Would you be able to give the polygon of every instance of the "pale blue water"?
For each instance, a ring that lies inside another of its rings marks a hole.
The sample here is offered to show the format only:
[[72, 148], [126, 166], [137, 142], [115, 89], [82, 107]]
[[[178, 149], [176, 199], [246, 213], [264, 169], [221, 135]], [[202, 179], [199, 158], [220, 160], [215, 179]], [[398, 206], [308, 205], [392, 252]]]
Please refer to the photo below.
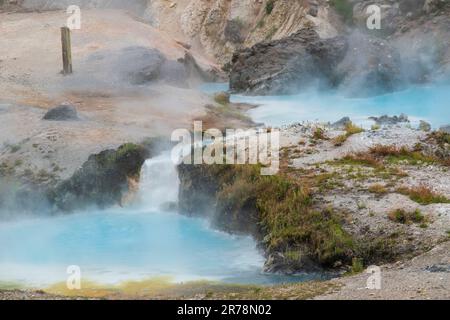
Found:
[[66, 281], [68, 276], [66, 272], [68, 266], [75, 265], [81, 268], [82, 278], [100, 283], [115, 284], [130, 280], [143, 280], [163, 276], [169, 277], [175, 282], [203, 279], [231, 283], [254, 284], [267, 284], [297, 281], [322, 277], [322, 275], [310, 274], [289, 277], [265, 274], [261, 271], [265, 260], [251, 237], [235, 236], [213, 230], [206, 220], [186, 217], [173, 212], [162, 209], [166, 203], [177, 199], [179, 182], [174, 166], [166, 154], [147, 161], [143, 168], [141, 188], [138, 201], [126, 208], [120, 208], [104, 211], [92, 210], [71, 215], [11, 221], [0, 221], [0, 282], [11, 282], [40, 287]]
[[80, 267], [84, 278], [101, 283], [113, 284], [128, 280], [143, 280], [161, 276], [169, 276], [176, 282], [202, 279], [234, 283], [251, 283], [266, 284], [297, 281], [318, 277], [320, 275], [308, 275], [291, 277], [263, 274], [261, 270], [264, 260], [251, 237], [234, 236], [212, 230], [204, 220], [184, 217], [175, 213], [163, 212], [127, 212], [117, 211], [83, 213], [60, 217], [11, 222], [0, 224], [0, 242], [3, 248], [0, 253], [0, 281], [15, 282], [32, 286], [50, 285], [59, 282], [65, 282], [67, 278], [66, 270], [69, 265], [76, 265]]
[[[417, 126], [420, 120], [424, 120], [432, 124], [436, 128], [450, 123], [450, 83], [442, 83], [411, 87], [406, 90], [375, 97], [353, 99], [347, 98], [336, 91], [324, 91], [320, 92], [314, 91], [305, 92], [297, 95], [283, 96], [254, 96], [232, 95], [231, 102], [244, 102], [259, 105], [248, 113], [255, 122], [259, 122], [274, 126], [278, 126], [305, 121], [334, 122], [345, 116], [349, 116], [355, 123], [367, 127], [374, 123], [367, 117], [374, 116], [380, 116], [386, 114], [391, 116], [403, 113], [409, 116], [412, 125]], [[216, 84], [205, 84], [200, 88], [205, 92], [210, 93], [227, 90], [228, 84]]]

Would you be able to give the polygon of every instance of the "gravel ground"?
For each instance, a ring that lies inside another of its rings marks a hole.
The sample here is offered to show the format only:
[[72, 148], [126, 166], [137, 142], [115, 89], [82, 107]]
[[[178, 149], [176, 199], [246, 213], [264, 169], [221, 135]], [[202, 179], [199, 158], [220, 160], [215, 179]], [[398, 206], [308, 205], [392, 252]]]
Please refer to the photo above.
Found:
[[371, 275], [366, 273], [362, 273], [358, 275], [334, 280], [331, 282], [343, 285], [340, 289], [332, 293], [316, 297], [315, 299], [324, 300], [371, 300], [375, 299], [392, 300], [404, 300], [415, 299], [419, 300], [438, 299], [446, 300], [450, 299], [450, 241], [438, 246], [424, 254], [408, 261], [387, 265], [381, 267], [381, 290], [371, 290], [367, 289], [367, 280]]

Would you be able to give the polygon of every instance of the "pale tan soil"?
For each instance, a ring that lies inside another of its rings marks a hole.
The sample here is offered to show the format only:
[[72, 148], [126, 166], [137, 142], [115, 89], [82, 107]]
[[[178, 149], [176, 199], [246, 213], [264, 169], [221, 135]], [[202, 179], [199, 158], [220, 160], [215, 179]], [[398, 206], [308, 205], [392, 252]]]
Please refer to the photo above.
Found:
[[422, 255], [407, 261], [384, 266], [381, 267], [381, 290], [377, 290], [367, 289], [367, 281], [370, 274], [364, 273], [354, 276], [334, 280], [330, 281], [343, 286], [339, 289], [332, 293], [318, 296], [314, 299], [351, 300], [366, 300], [381, 299], [385, 300], [398, 299], [404, 300], [413, 299], [419, 300], [438, 299], [450, 300], [450, 241], [436, 247], [430, 251]]
[[[129, 83], [109, 83], [109, 79], [115, 76], [114, 66], [107, 70], [101, 69], [92, 55], [114, 53], [126, 48], [138, 46], [151, 49], [158, 49], [169, 61], [184, 57], [186, 49], [162, 32], [135, 19], [127, 13], [119, 10], [84, 10], [82, 12], [82, 29], [72, 31], [73, 62], [75, 74], [65, 77], [60, 74], [61, 67], [60, 28], [68, 18], [65, 12], [57, 11], [38, 13], [0, 13], [0, 115], [0, 162], [14, 168], [18, 175], [28, 170], [38, 173], [41, 169], [62, 178], [66, 178], [87, 159], [89, 155], [110, 148], [114, 148], [126, 142], [139, 142], [147, 137], [163, 135], [169, 137], [173, 130], [179, 128], [191, 128], [193, 119], [204, 117], [207, 113], [204, 105], [213, 103], [212, 98], [201, 93], [195, 88], [191, 89], [159, 84], [132, 87]], [[41, 120], [47, 109], [56, 106], [66, 101], [76, 107], [82, 121], [56, 122]], [[206, 67], [215, 65], [193, 54]], [[12, 145], [19, 149], [11, 153]]]

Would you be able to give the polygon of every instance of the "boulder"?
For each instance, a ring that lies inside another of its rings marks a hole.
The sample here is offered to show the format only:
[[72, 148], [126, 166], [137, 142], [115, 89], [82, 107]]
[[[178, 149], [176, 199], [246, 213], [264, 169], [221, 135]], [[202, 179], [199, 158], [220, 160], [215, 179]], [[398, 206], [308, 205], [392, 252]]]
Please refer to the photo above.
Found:
[[396, 116], [391, 117], [387, 115], [384, 115], [380, 117], [369, 117], [369, 119], [374, 121], [379, 125], [393, 125], [401, 123], [405, 123], [409, 122], [408, 116], [404, 114], [402, 114], [399, 116], [394, 115]]
[[261, 43], [254, 46], [237, 52], [233, 57], [230, 78], [230, 89], [235, 92], [257, 95], [271, 95], [292, 94], [308, 88], [337, 87], [349, 96], [367, 96], [380, 94], [396, 90], [402, 82], [400, 56], [396, 50], [385, 41], [372, 36], [356, 32], [345, 37], [341, 36], [329, 39], [321, 39], [313, 29], [303, 29], [289, 37], [284, 39]]
[[344, 38], [340, 37], [329, 39], [321, 39], [314, 29], [301, 29], [300, 31], [286, 38], [269, 42], [259, 43], [252, 47], [244, 49], [235, 53], [232, 59], [232, 68], [230, 76], [230, 89], [235, 92], [243, 92], [256, 95], [273, 95], [294, 93], [304, 88], [312, 86], [318, 83], [329, 85], [333, 82], [333, 71], [344, 56], [347, 50], [347, 44]]
[[332, 128], [337, 129], [342, 129], [346, 127], [348, 125], [352, 123], [351, 119], [348, 117], [343, 117], [343, 118], [332, 124], [331, 125]]
[[80, 120], [78, 116], [77, 111], [75, 107], [69, 104], [61, 104], [61, 105], [51, 109], [44, 115], [43, 120], [58, 121], [75, 121]]
[[60, 183], [53, 189], [48, 192], [48, 196], [49, 202], [53, 204], [57, 210], [68, 211], [72, 211], [94, 206], [103, 208], [117, 204], [121, 204], [122, 199], [128, 190], [129, 179], [137, 179], [144, 161], [149, 157], [149, 150], [142, 145], [126, 144], [121, 146], [116, 150], [106, 150], [98, 154], [91, 155], [81, 168], [76, 171], [71, 178]]

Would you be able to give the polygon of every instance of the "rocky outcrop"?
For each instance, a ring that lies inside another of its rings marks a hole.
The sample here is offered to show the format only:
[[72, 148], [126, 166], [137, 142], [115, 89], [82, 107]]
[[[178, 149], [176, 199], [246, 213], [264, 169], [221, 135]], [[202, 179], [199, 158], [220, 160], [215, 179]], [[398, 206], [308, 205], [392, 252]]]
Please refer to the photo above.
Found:
[[73, 121], [80, 120], [76, 109], [74, 106], [67, 104], [63, 104], [59, 106], [51, 109], [44, 115], [43, 120], [58, 121]]
[[369, 117], [369, 119], [374, 121], [379, 125], [395, 125], [401, 123], [407, 123], [410, 121], [409, 120], [407, 116], [408, 115], [402, 114], [399, 116], [393, 116], [383, 115], [379, 117]]
[[133, 85], [145, 85], [157, 82], [162, 82], [179, 87], [186, 87], [195, 86], [202, 81], [214, 81], [218, 75], [213, 69], [207, 71], [201, 68], [196, 60], [187, 50], [182, 57], [176, 60], [170, 59], [157, 49], [138, 46], [126, 47], [117, 52], [106, 51], [104, 50], [96, 52], [88, 57], [88, 64], [96, 64], [96, 72], [95, 77], [102, 81], [113, 85], [122, 87], [128, 84]]
[[332, 85], [335, 77], [334, 71], [347, 51], [347, 44], [344, 38], [338, 37], [331, 39], [321, 39], [313, 29], [304, 29], [284, 39], [261, 43], [247, 49], [242, 50], [234, 55], [232, 61], [232, 70], [230, 76], [230, 87], [232, 91], [249, 93], [257, 95], [278, 94], [289, 94], [315, 85], [319, 82], [325, 85]]
[[401, 62], [398, 52], [385, 41], [357, 33], [344, 37], [338, 37], [330, 39], [321, 39], [315, 31], [310, 29], [304, 29], [285, 39], [258, 44], [251, 48], [242, 50], [234, 55], [232, 62], [232, 70], [230, 76], [230, 86], [233, 91], [257, 95], [268, 95], [289, 94], [307, 88], [323, 85], [337, 87], [351, 96], [360, 95], [371, 95], [395, 90], [401, 84]]
[[352, 122], [350, 118], [348, 117], [344, 117], [339, 120], [331, 124], [330, 123], [331, 128], [336, 129], [345, 129], [347, 126], [352, 124]]
[[154, 26], [170, 33], [181, 34], [191, 42], [194, 48], [203, 51], [208, 55], [215, 58], [222, 65], [228, 64], [234, 52], [239, 49], [252, 46], [262, 41], [284, 38], [306, 27], [312, 27], [323, 37], [333, 37], [337, 35], [335, 24], [339, 26], [339, 22], [330, 11], [326, 1], [322, 0], [315, 1], [269, 0], [177, 0], [175, 7], [165, 0], [152, 0], [149, 5], [149, 12]]
[[62, 182], [48, 193], [49, 202], [53, 204], [57, 210], [70, 211], [81, 209], [94, 206], [102, 208], [116, 204], [121, 204], [122, 198], [128, 190], [128, 179], [138, 179], [141, 168], [144, 162], [149, 156], [149, 151], [141, 145], [125, 144], [120, 147], [116, 150], [106, 150], [98, 154], [90, 156], [80, 169], [76, 171], [70, 179]]
[[261, 232], [258, 225], [258, 214], [256, 209], [255, 198], [247, 202], [240, 211], [239, 214], [235, 214], [224, 202], [221, 203], [217, 201], [217, 194], [220, 192], [222, 183], [230, 182], [233, 177], [227, 175], [227, 170], [226, 166], [217, 166], [191, 165], [181, 164], [178, 168], [180, 181], [179, 200], [179, 211], [189, 216], [195, 216], [206, 217], [217, 227], [222, 230], [232, 233], [248, 234], [253, 235], [256, 239], [261, 239]]

